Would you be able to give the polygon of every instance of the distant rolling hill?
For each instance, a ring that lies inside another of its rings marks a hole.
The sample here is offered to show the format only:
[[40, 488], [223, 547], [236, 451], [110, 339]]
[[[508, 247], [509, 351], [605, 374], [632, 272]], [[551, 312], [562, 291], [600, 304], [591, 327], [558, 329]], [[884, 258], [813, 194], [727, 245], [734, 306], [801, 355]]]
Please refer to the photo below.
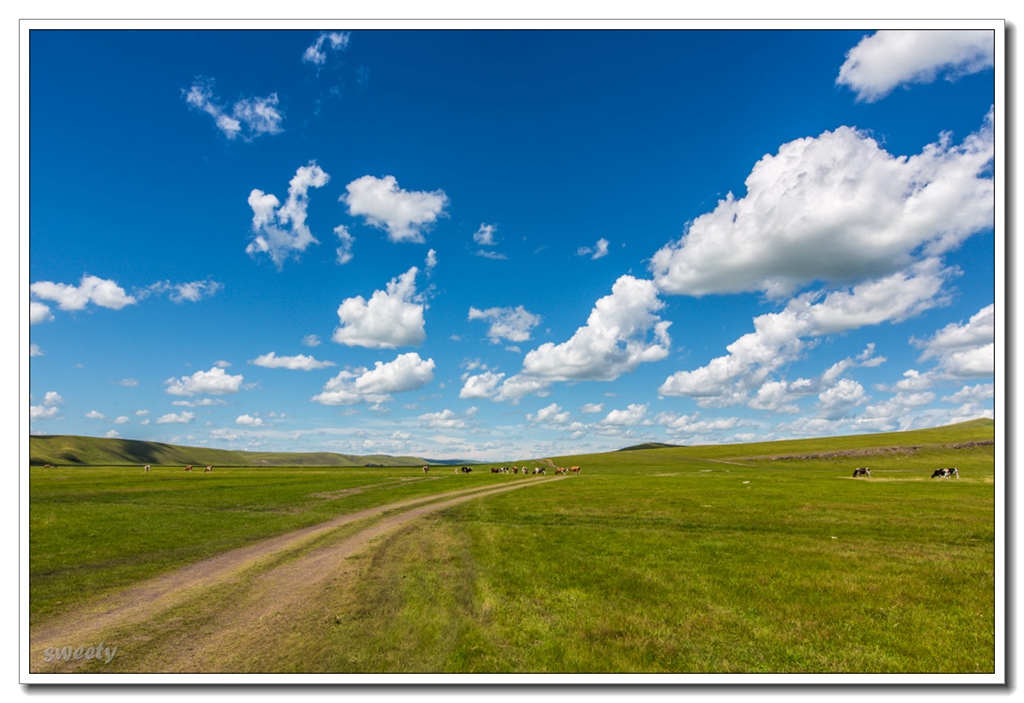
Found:
[[365, 456], [331, 453], [293, 453], [249, 452], [173, 445], [155, 442], [62, 435], [30, 436], [30, 465], [189, 465], [244, 466], [412, 466], [436, 463], [416, 457], [375, 454]]
[[629, 451], [635, 451], [652, 449], [675, 448], [682, 445], [679, 445], [656, 442], [648, 442], [622, 448], [616, 451], [622, 452]]

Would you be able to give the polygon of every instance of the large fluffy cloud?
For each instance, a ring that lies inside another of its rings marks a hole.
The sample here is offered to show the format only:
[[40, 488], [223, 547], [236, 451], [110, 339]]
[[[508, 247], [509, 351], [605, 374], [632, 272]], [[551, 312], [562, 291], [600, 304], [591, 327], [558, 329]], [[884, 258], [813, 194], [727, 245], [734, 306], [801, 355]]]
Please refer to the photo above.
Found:
[[[72, 311], [82, 310], [90, 303], [106, 308], [118, 310], [128, 305], [138, 303], [135, 297], [129, 295], [113, 281], [85, 274], [77, 286], [46, 281], [37, 282], [30, 285], [30, 293], [40, 299], [56, 302], [61, 310]], [[38, 310], [33, 313], [45, 319], [44, 315]]]
[[64, 404], [63, 398], [56, 392], [50, 391], [45, 394], [43, 402], [39, 405], [30, 406], [30, 421], [34, 421], [44, 419], [50, 419], [56, 416], [59, 412], [60, 406]]
[[290, 182], [287, 201], [282, 205], [276, 196], [257, 189], [251, 191], [248, 202], [253, 212], [252, 230], [255, 234], [253, 241], [246, 247], [246, 252], [253, 257], [261, 253], [268, 254], [279, 270], [287, 258], [305, 251], [308, 246], [318, 242], [306, 224], [309, 188], [322, 188], [329, 180], [329, 175], [312, 162], [305, 166], [299, 167]]
[[33, 325], [54, 320], [54, 318], [50, 309], [47, 305], [34, 301], [30, 301], [30, 324]]
[[930, 340], [920, 341], [914, 340], [915, 344], [925, 349], [919, 360], [937, 358], [939, 367], [946, 375], [956, 378], [990, 377], [994, 372], [995, 359], [994, 344], [995, 323], [994, 306], [990, 304], [971, 317], [967, 323], [952, 323], [937, 332]]
[[940, 74], [951, 80], [963, 75], [980, 71], [994, 65], [994, 33], [990, 30], [884, 30], [865, 37], [849, 52], [836, 80], [837, 85], [846, 85], [856, 92], [858, 100], [872, 102], [884, 97], [900, 84], [933, 82]]
[[679, 241], [665, 246], [652, 257], [651, 268], [659, 288], [667, 293], [694, 295], [762, 291], [781, 298], [816, 280], [840, 284], [889, 275], [920, 259], [948, 252], [971, 234], [993, 226], [993, 181], [989, 171], [994, 152], [991, 112], [981, 130], [954, 147], [947, 134], [917, 155], [896, 157], [886, 152], [868, 135], [848, 127], [784, 144], [776, 155], [766, 155], [754, 167], [746, 181], [747, 195], [737, 200], [731, 193], [712, 211], [695, 219]]
[[497, 373], [488, 371], [481, 374], [467, 377], [458, 397], [466, 399], [481, 399], [493, 397], [497, 391], [499, 385], [505, 377], [505, 373]]
[[376, 362], [374, 369], [345, 370], [327, 382], [322, 393], [313, 397], [312, 401], [327, 405], [353, 405], [366, 401], [377, 403], [390, 401], [390, 394], [417, 390], [433, 379], [435, 363], [432, 359], [423, 360], [414, 352], [400, 355], [394, 360], [388, 363]]
[[530, 333], [533, 328], [541, 322], [542, 318], [538, 315], [532, 314], [521, 305], [516, 307], [492, 308], [480, 310], [470, 306], [468, 320], [488, 320], [491, 324], [487, 335], [491, 343], [498, 344], [504, 339], [513, 342], [524, 342], [531, 338]]
[[419, 269], [412, 267], [405, 273], [389, 282], [384, 290], [376, 290], [368, 301], [361, 296], [344, 300], [337, 310], [342, 325], [336, 329], [332, 338], [335, 342], [347, 345], [371, 348], [392, 348], [423, 343], [425, 337], [424, 304], [415, 289], [415, 278]]
[[282, 131], [281, 123], [284, 118], [278, 108], [279, 100], [275, 92], [264, 98], [255, 97], [241, 99], [235, 102], [230, 112], [218, 102], [213, 91], [213, 83], [211, 79], [199, 78], [187, 91], [183, 91], [186, 102], [192, 107], [208, 114], [214, 121], [217, 128], [230, 140], [240, 136], [246, 141], [251, 141], [264, 134], [276, 134]]
[[[808, 339], [890, 321], [901, 321], [942, 302], [942, 285], [954, 272], [943, 267], [938, 259], [928, 259], [902, 272], [844, 290], [833, 291], [822, 298], [822, 293], [806, 293], [792, 300], [782, 312], [762, 315], [754, 319], [754, 332], [745, 335], [727, 347], [728, 355], [714, 358], [705, 366], [689, 371], [680, 371], [669, 377], [658, 390], [663, 395], [695, 397], [701, 405], [726, 406], [745, 402], [750, 391], [761, 386], [772, 372], [797, 359], [810, 343]], [[775, 387], [759, 400], [764, 408], [771, 405], [771, 393], [778, 395], [788, 389]]]
[[198, 371], [190, 376], [184, 376], [180, 378], [170, 378], [164, 382], [168, 387], [166, 392], [173, 395], [189, 397], [202, 394], [219, 395], [231, 394], [239, 391], [243, 380], [243, 375], [231, 376], [224, 369], [215, 367], [207, 371]]
[[671, 342], [668, 333], [671, 322], [661, 320], [656, 313], [664, 306], [652, 281], [624, 275], [614, 283], [611, 294], [597, 300], [585, 326], [579, 328], [569, 340], [560, 344], [546, 343], [526, 354], [521, 372], [497, 384], [499, 377], [492, 373], [468, 377], [462, 390], [461, 397], [483, 397], [488, 391], [492, 400], [516, 400], [533, 392], [541, 396], [552, 383], [562, 381], [613, 380], [636, 369], [639, 364], [661, 360], [668, 355]]
[[522, 373], [530, 377], [550, 381], [599, 380], [612, 380], [633, 370], [641, 363], [661, 360], [668, 355], [671, 341], [667, 332], [671, 322], [661, 320], [656, 313], [665, 305], [657, 296], [657, 290], [651, 281], [624, 275], [614, 283], [611, 294], [597, 301], [584, 327], [579, 328], [569, 340], [561, 344], [547, 343], [528, 353], [524, 359]]
[[526, 354], [521, 373], [508, 378], [497, 386], [498, 376], [492, 373], [468, 377], [462, 390], [461, 397], [482, 397], [488, 390], [493, 400], [517, 400], [527, 394], [536, 393], [540, 395], [554, 382], [565, 381], [600, 380], [609, 381], [634, 370], [639, 364], [661, 360], [668, 355], [671, 342], [668, 333], [671, 322], [661, 320], [656, 313], [664, 306], [652, 281], [624, 275], [614, 283], [611, 294], [597, 301], [587, 321], [570, 339], [560, 344], [546, 343]]
[[368, 224], [386, 231], [390, 240], [396, 242], [424, 242], [423, 230], [443, 215], [448, 202], [446, 194], [441, 190], [429, 192], [423, 191], [407, 191], [400, 188], [394, 176], [386, 176], [382, 179], [366, 175], [348, 184], [340, 200], [346, 203], [352, 216], [363, 216]]

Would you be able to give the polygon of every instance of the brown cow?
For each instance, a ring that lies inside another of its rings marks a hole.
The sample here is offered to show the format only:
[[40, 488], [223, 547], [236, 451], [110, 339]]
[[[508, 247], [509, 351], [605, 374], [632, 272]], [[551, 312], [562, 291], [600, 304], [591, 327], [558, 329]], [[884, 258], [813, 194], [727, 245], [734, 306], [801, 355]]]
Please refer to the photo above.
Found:
[[571, 466], [573, 467], [569, 467], [568, 471], [571, 473], [578, 474], [581, 472], [581, 467], [577, 466]]
[[204, 469], [204, 473], [211, 472], [212, 472], [212, 466], [208, 466]]
[[184, 470], [187, 472], [191, 472], [193, 470], [193, 466], [191, 465], [187, 465]]
[[429, 466], [424, 466], [423, 465], [422, 470], [424, 474], [428, 473], [429, 469]]

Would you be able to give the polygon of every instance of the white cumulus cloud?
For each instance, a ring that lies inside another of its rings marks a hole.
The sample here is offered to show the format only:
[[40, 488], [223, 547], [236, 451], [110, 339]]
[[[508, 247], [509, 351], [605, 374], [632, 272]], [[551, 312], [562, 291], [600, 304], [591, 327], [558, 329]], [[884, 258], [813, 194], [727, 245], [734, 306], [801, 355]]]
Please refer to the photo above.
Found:
[[221, 395], [235, 393], [239, 391], [243, 379], [242, 375], [232, 376], [228, 374], [222, 368], [214, 367], [207, 371], [198, 371], [190, 376], [184, 376], [180, 378], [170, 378], [164, 382], [168, 387], [166, 392], [173, 395], [189, 397], [202, 394]]
[[488, 371], [481, 374], [467, 377], [458, 397], [467, 399], [476, 398], [483, 399], [493, 397], [496, 392], [497, 387], [505, 376], [505, 373], [497, 373]]
[[[498, 386], [494, 385], [495, 375], [468, 378], [463, 389], [464, 394], [472, 387], [479, 393], [489, 388], [491, 392], [490, 399], [497, 401], [510, 400], [514, 402], [529, 394], [546, 395], [551, 384], [558, 381], [613, 380], [626, 373], [632, 372], [639, 364], [661, 360], [668, 355], [671, 342], [668, 333], [669, 321], [662, 321], [656, 313], [664, 306], [652, 281], [639, 279], [624, 274], [614, 283], [611, 294], [597, 300], [585, 326], [579, 328], [569, 340], [561, 344], [547, 343], [527, 353], [520, 373], [507, 378]], [[477, 393], [471, 397], [484, 397]]]
[[888, 95], [893, 89], [902, 84], [929, 83], [942, 76], [949, 80], [987, 69], [994, 65], [994, 36], [992, 30], [883, 30], [865, 37], [848, 52], [835, 83], [847, 86], [856, 92], [858, 101], [874, 102]]
[[30, 406], [30, 421], [53, 418], [58, 414], [60, 405], [64, 405], [64, 400], [57, 392], [49, 391], [44, 396], [43, 402], [40, 405]]
[[995, 333], [995, 323], [994, 304], [983, 308], [969, 319], [968, 323], [952, 323], [940, 330], [928, 341], [911, 340], [924, 350], [919, 360], [937, 358], [939, 367], [946, 375], [956, 378], [966, 378], [990, 376], [994, 373], [995, 359], [994, 337]]
[[558, 404], [553, 403], [532, 414], [527, 414], [526, 418], [528, 422], [540, 424], [559, 425], [566, 425], [570, 420], [570, 413], [562, 410]]
[[277, 356], [275, 352], [270, 352], [259, 356], [250, 362], [255, 365], [267, 368], [281, 368], [293, 370], [303, 370], [307, 371], [312, 370], [335, 366], [335, 362], [316, 360], [314, 357], [300, 354], [295, 356]]
[[670, 343], [668, 328], [671, 322], [661, 320], [656, 313], [665, 305], [657, 296], [657, 290], [652, 282], [624, 275], [614, 283], [611, 294], [597, 300], [585, 326], [579, 328], [569, 340], [561, 344], [547, 343], [527, 353], [524, 359], [522, 373], [528, 377], [550, 381], [596, 380], [612, 380], [633, 370], [641, 363], [661, 360], [668, 355]]
[[423, 231], [444, 214], [444, 210], [448, 203], [448, 198], [444, 191], [407, 191], [400, 188], [394, 176], [386, 176], [382, 179], [366, 175], [348, 184], [340, 200], [348, 205], [350, 216], [363, 216], [369, 225], [387, 231], [389, 240], [396, 242], [424, 242]]
[[252, 227], [255, 237], [245, 251], [252, 257], [262, 253], [269, 256], [279, 271], [288, 257], [302, 253], [312, 244], [319, 243], [306, 223], [310, 188], [320, 188], [328, 183], [330, 176], [312, 161], [306, 166], [299, 167], [290, 182], [287, 201], [282, 205], [276, 196], [253, 188], [247, 200], [253, 212]]
[[843, 378], [835, 386], [819, 394], [817, 406], [821, 417], [830, 420], [837, 420], [844, 417], [855, 407], [864, 403], [868, 400], [863, 388], [860, 384], [853, 380]]
[[262, 418], [251, 416], [247, 414], [244, 414], [236, 418], [236, 424], [244, 426], [255, 427], [263, 426], [263, 422]]
[[[72, 311], [84, 310], [89, 303], [106, 308], [118, 310], [128, 305], [137, 303], [137, 299], [129, 295], [113, 281], [85, 274], [77, 286], [46, 281], [37, 282], [30, 285], [30, 293], [40, 299], [56, 302], [61, 310]], [[45, 313], [35, 311], [35, 315], [48, 315], [48, 308]]]
[[33, 325], [54, 320], [54, 318], [50, 309], [47, 305], [34, 301], [30, 301], [30, 324]]
[[690, 223], [682, 239], [659, 250], [650, 261], [655, 280], [662, 292], [693, 295], [763, 291], [779, 299], [814, 281], [843, 284], [888, 275], [924, 258], [936, 257], [958, 246], [968, 236], [993, 226], [993, 181], [989, 170], [994, 153], [991, 111], [980, 131], [967, 137], [960, 146], [951, 145], [948, 133], [916, 155], [905, 157], [890, 156], [872, 137], [848, 127], [783, 144], [776, 155], [766, 155], [755, 166], [746, 181], [747, 195], [737, 200], [731, 193], [712, 210]]
[[492, 322], [488, 331], [488, 337], [491, 343], [497, 344], [504, 340], [515, 342], [524, 342], [531, 338], [530, 333], [543, 319], [539, 316], [529, 312], [521, 305], [516, 307], [490, 308], [483, 311], [470, 306], [468, 320], [486, 320]]
[[325, 384], [323, 392], [313, 397], [312, 401], [327, 405], [354, 405], [361, 402], [383, 403], [391, 399], [389, 394], [417, 390], [433, 379], [435, 363], [432, 359], [422, 360], [417, 353], [406, 353], [387, 363], [375, 362], [375, 369], [344, 370]]
[[421, 426], [432, 429], [442, 429], [446, 430], [455, 429], [467, 429], [473, 426], [472, 419], [477, 412], [477, 408], [470, 408], [464, 413], [460, 414], [448, 409], [435, 413], [425, 413], [417, 418]]
[[627, 408], [623, 410], [617, 409], [610, 411], [600, 424], [607, 426], [634, 426], [643, 423], [645, 417], [648, 410], [648, 405], [644, 404], [629, 404]]
[[188, 411], [184, 411], [181, 413], [170, 413], [162, 416], [156, 420], [156, 424], [190, 424], [196, 419], [196, 415], [193, 413]]
[[496, 243], [494, 239], [494, 233], [496, 232], [497, 226], [493, 224], [482, 223], [473, 235], [474, 242], [481, 246], [494, 246]]
[[334, 332], [332, 340], [341, 344], [371, 348], [391, 348], [422, 343], [426, 339], [424, 315], [425, 304], [415, 290], [415, 280], [418, 270], [415, 266], [405, 273], [389, 282], [384, 290], [376, 290], [368, 301], [361, 296], [347, 299], [338, 307], [338, 314], [341, 324]]
[[[755, 330], [727, 346], [728, 355], [715, 358], [705, 366], [689, 371], [680, 371], [669, 377], [658, 390], [664, 395], [693, 397], [703, 406], [728, 406], [744, 403], [750, 391], [761, 386], [772, 372], [797, 359], [813, 342], [813, 338], [891, 321], [901, 321], [941, 303], [943, 282], [954, 273], [943, 267], [938, 259], [930, 259], [915, 265], [908, 270], [846, 289], [824, 294], [820, 292], [806, 293], [790, 301], [783, 311], [759, 316], [753, 320]], [[772, 401], [767, 393], [758, 400], [764, 408], [770, 407]], [[769, 392], [777, 394], [784, 389], [776, 387]], [[839, 373], [832, 372], [831, 381]]]

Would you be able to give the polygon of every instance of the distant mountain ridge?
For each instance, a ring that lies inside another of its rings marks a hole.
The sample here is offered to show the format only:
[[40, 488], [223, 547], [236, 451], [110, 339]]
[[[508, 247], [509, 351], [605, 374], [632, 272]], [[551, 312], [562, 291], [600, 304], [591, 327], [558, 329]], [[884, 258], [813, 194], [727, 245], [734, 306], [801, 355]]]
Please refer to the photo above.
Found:
[[298, 453], [237, 451], [173, 445], [157, 442], [123, 439], [99, 438], [68, 435], [30, 436], [30, 465], [37, 465], [189, 465], [246, 466], [314, 466], [341, 467], [366, 466], [414, 466], [440, 463], [413, 456], [394, 456], [381, 454], [357, 455], [323, 452]]

